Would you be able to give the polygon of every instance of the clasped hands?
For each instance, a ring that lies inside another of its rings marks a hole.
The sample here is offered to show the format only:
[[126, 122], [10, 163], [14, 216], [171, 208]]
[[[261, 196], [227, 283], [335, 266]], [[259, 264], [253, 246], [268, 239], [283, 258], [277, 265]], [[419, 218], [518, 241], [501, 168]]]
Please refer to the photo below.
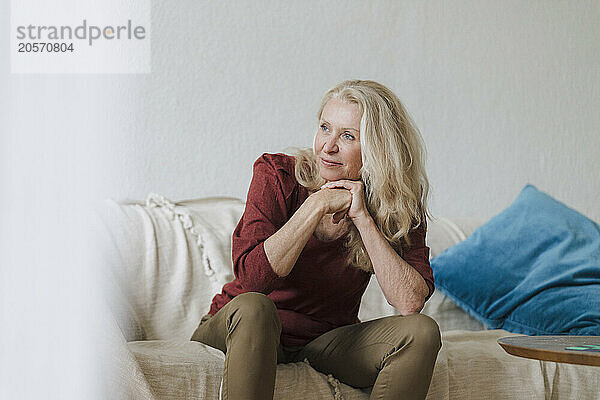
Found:
[[347, 215], [355, 224], [359, 221], [370, 217], [366, 205], [364, 198], [364, 185], [362, 181], [346, 180], [330, 181], [323, 185], [318, 193], [322, 196], [326, 207], [326, 214], [333, 213], [333, 221], [336, 225]]

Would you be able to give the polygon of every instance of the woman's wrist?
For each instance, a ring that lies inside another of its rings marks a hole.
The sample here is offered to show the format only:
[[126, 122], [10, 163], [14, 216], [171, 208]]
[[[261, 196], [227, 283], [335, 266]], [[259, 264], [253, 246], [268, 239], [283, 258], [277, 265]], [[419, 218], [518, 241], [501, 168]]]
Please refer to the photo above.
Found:
[[320, 196], [320, 190], [309, 195], [307, 199], [303, 204], [308, 206], [316, 212], [319, 220], [323, 218], [327, 212], [326, 206], [324, 202]]
[[352, 221], [361, 234], [366, 230], [372, 228], [375, 223], [368, 211], [365, 211], [362, 215], [358, 217], [353, 219]]

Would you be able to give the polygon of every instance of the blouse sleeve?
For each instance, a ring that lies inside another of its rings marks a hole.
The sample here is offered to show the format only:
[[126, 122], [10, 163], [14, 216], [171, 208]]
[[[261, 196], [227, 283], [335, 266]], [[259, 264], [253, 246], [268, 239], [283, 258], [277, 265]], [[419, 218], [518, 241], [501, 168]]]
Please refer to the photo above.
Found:
[[411, 242], [410, 248], [405, 248], [403, 244], [403, 253], [402, 258], [416, 270], [424, 279], [429, 289], [429, 292], [425, 300], [426, 301], [430, 298], [434, 291], [435, 287], [433, 273], [429, 260], [430, 248], [425, 243], [427, 225], [424, 222], [424, 224], [414, 229], [408, 233]]
[[266, 255], [264, 248], [264, 241], [282, 227], [288, 219], [285, 198], [282, 188], [283, 175], [287, 173], [276, 167], [268, 154], [264, 154], [254, 163], [253, 176], [248, 193], [244, 212], [233, 234], [232, 245], [232, 256], [234, 273], [243, 288], [247, 291], [253, 291], [268, 294], [273, 290], [278, 280], [282, 278], [275, 273]]

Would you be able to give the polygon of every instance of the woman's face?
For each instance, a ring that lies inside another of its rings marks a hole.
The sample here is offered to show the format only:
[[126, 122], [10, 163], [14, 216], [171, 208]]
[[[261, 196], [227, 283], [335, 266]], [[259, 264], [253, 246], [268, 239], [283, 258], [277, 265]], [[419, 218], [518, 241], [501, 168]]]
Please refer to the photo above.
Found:
[[343, 179], [360, 180], [360, 170], [362, 166], [360, 139], [360, 122], [362, 114], [358, 104], [346, 102], [332, 97], [326, 104], [322, 112], [317, 133], [315, 137], [314, 150], [318, 160], [321, 177], [328, 181], [334, 181]]

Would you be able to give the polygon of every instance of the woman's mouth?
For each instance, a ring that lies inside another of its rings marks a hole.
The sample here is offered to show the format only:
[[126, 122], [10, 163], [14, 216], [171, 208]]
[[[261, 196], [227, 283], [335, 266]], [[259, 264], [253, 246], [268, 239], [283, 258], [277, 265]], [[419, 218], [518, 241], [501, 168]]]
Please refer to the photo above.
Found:
[[321, 159], [322, 164], [328, 167], [338, 167], [342, 165], [341, 163], [334, 162], [329, 160]]

